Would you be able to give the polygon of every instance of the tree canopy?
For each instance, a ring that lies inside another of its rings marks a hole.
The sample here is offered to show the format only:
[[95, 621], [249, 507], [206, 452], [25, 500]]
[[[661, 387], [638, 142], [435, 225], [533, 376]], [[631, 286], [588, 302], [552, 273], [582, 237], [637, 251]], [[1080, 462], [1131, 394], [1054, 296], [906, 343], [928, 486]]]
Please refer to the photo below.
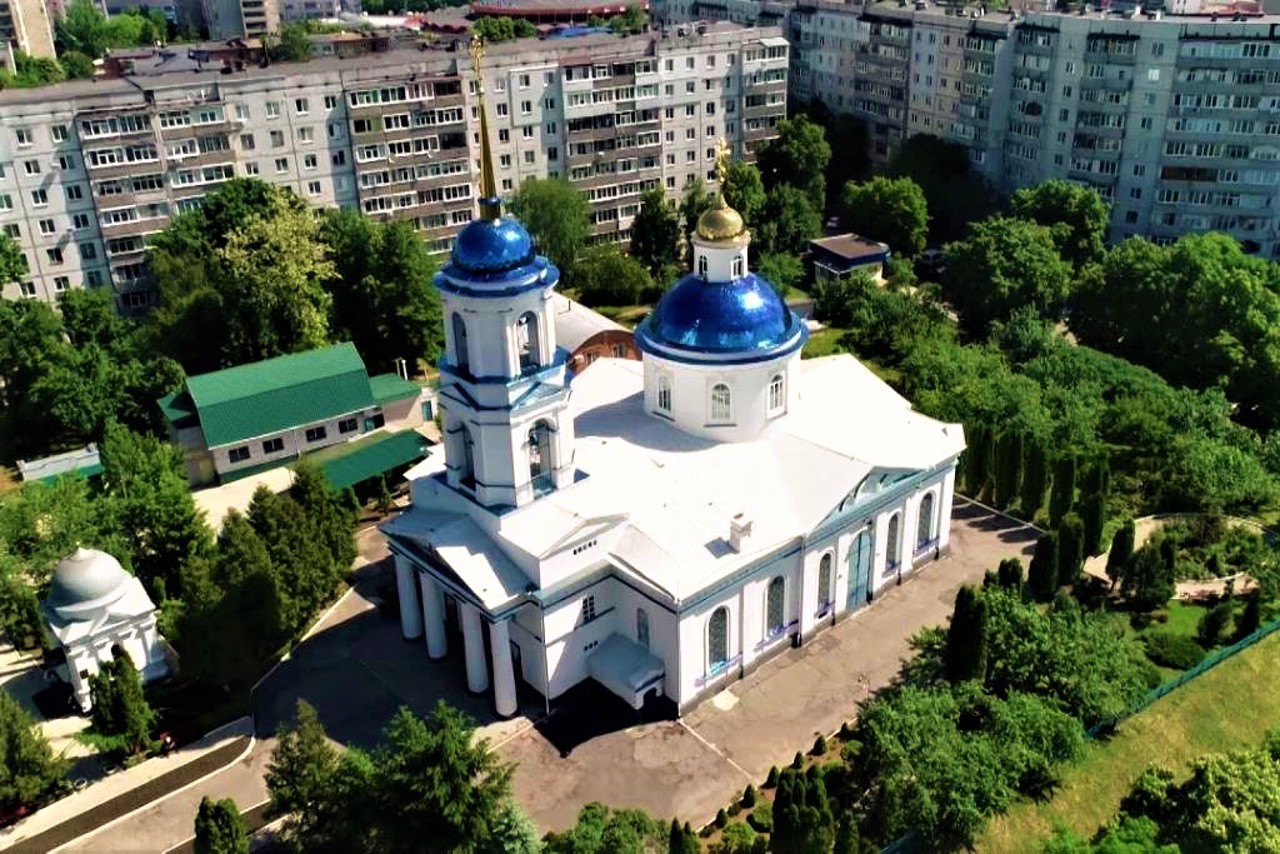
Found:
[[539, 250], [558, 266], [567, 279], [571, 276], [579, 254], [586, 245], [590, 230], [590, 206], [585, 196], [564, 178], [528, 178], [509, 202], [510, 210], [526, 226]]
[[788, 185], [802, 192], [807, 198], [812, 209], [820, 218], [826, 207], [826, 172], [832, 155], [823, 127], [801, 114], [779, 122], [777, 128], [778, 136], [761, 147], [757, 154], [757, 162], [766, 188], [771, 191], [781, 185]]
[[661, 281], [676, 263], [680, 228], [675, 213], [667, 200], [666, 193], [661, 187], [656, 186], [642, 193], [640, 208], [632, 222], [631, 231], [630, 255], [644, 265], [651, 276]]
[[36, 805], [59, 790], [69, 769], [69, 761], [55, 755], [31, 716], [9, 692], [0, 692], [0, 810], [6, 810], [21, 805]]
[[1016, 191], [1011, 198], [1011, 212], [1013, 216], [1032, 221], [1049, 228], [1058, 251], [1076, 270], [1101, 259], [1105, 250], [1104, 244], [1109, 220], [1110, 208], [1095, 189], [1061, 179], [1053, 179]]
[[841, 199], [841, 226], [862, 236], [887, 243], [893, 253], [910, 258], [920, 253], [925, 247], [928, 235], [928, 210], [923, 192], [917, 184], [909, 178], [889, 178], [881, 176], [863, 184], [851, 183], [845, 185]]

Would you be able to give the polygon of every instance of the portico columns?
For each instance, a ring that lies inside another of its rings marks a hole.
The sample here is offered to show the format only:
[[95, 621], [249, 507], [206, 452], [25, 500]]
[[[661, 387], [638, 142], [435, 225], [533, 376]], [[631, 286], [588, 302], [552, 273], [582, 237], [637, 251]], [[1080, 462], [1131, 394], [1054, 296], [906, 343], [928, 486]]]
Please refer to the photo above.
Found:
[[415, 571], [407, 559], [396, 554], [394, 558], [403, 638], [407, 640], [415, 639], [421, 636], [423, 631], [422, 614], [417, 601], [416, 584], [414, 579]]
[[422, 613], [428, 654], [431, 659], [440, 659], [447, 654], [447, 641], [445, 629], [445, 615], [442, 589], [438, 581], [427, 573], [421, 573], [419, 578], [422, 600]]
[[508, 622], [504, 620], [491, 623], [489, 627], [490, 643], [493, 667], [495, 709], [501, 717], [510, 717], [516, 713], [518, 707], [515, 680], [510, 645]]
[[473, 606], [467, 603], [460, 603], [464, 638], [466, 670], [468, 687], [471, 692], [477, 694], [485, 692], [489, 685], [480, 612]]

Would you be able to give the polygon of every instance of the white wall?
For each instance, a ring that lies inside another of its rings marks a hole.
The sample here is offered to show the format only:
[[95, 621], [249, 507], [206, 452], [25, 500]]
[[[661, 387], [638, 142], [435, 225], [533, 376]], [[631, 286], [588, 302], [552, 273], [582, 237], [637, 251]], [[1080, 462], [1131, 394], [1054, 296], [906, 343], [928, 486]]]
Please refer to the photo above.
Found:
[[[643, 355], [645, 374], [645, 404], [647, 412], [670, 421], [682, 431], [718, 441], [742, 441], [754, 438], [775, 418], [783, 417], [796, 401], [798, 392], [794, 369], [801, 353], [797, 351], [780, 358], [760, 363], [744, 365], [692, 365], [673, 362], [647, 353]], [[718, 382], [729, 385], [731, 392], [731, 419], [725, 424], [711, 422], [711, 390]], [[779, 415], [770, 414], [768, 392], [772, 378], [780, 373], [784, 376], [786, 407]], [[659, 376], [665, 376], [671, 384], [671, 411], [666, 413], [658, 409]]]
[[[317, 450], [324, 447], [358, 438], [365, 434], [365, 419], [378, 413], [378, 408], [343, 415], [327, 421], [304, 425], [290, 430], [258, 438], [242, 443], [209, 449], [214, 459], [216, 469], [220, 474], [270, 462], [286, 462], [304, 452]], [[327, 437], [315, 442], [307, 442], [305, 430], [324, 425]], [[269, 455], [264, 452], [263, 446], [265, 442], [275, 438], [282, 438], [284, 446], [281, 451]], [[230, 461], [230, 450], [246, 446], [249, 450], [249, 458], [236, 464]], [[358, 424], [355, 431], [343, 434], [339, 430], [339, 422], [355, 417]]]

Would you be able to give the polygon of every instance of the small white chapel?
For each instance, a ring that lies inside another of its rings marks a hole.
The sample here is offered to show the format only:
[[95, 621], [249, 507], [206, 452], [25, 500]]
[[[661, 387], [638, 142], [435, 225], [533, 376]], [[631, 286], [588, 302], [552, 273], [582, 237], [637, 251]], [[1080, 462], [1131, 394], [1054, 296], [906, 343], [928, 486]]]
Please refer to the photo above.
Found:
[[561, 276], [514, 217], [503, 216], [495, 185], [481, 92], [482, 176], [480, 217], [463, 227], [435, 284], [442, 293], [447, 342], [438, 395], [445, 441], [409, 473], [413, 506], [384, 526], [394, 556], [402, 632], [406, 639], [424, 638], [428, 657], [441, 658], [461, 639], [470, 691], [491, 692], [498, 715], [515, 715], [522, 685], [549, 701], [591, 678], [637, 709], [653, 698], [667, 698], [682, 712], [748, 674], [765, 658], [807, 640], [947, 552], [956, 461], [964, 446], [962, 427], [926, 418], [851, 355], [801, 360], [808, 327], [748, 265], [749, 232], [723, 199], [699, 220], [690, 250], [694, 269], [674, 285], [634, 333], [643, 360], [601, 359], [570, 379], [554, 333], [552, 296]]

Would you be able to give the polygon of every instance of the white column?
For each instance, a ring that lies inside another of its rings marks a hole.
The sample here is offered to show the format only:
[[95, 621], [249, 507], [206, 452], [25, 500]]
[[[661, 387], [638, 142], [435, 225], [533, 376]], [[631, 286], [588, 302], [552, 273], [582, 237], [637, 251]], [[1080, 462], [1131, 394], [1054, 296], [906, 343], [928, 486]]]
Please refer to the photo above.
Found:
[[414, 577], [415, 571], [407, 559], [399, 555], [394, 556], [402, 631], [402, 635], [406, 640], [415, 639], [421, 636], [423, 631], [422, 614], [418, 604]]
[[504, 620], [491, 623], [489, 627], [493, 672], [495, 711], [502, 717], [512, 717], [516, 712], [518, 707], [515, 678], [510, 646], [508, 623]]
[[427, 573], [420, 573], [419, 578], [422, 601], [422, 611], [428, 656], [433, 659], [443, 658], [447, 652], [447, 641], [445, 629], [445, 613], [442, 590], [438, 581]]
[[485, 692], [489, 685], [480, 612], [473, 606], [466, 603], [460, 603], [464, 640], [467, 681], [470, 692], [478, 694]]
[[950, 527], [953, 507], [955, 476], [955, 467], [953, 466], [944, 477], [939, 497], [940, 511], [938, 515], [938, 549], [946, 549], [949, 543]]

